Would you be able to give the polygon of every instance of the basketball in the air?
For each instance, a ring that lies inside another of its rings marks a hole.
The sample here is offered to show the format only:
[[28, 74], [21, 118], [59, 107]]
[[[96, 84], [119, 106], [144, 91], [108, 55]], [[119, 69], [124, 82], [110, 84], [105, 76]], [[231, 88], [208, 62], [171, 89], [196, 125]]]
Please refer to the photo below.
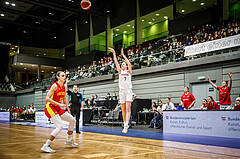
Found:
[[81, 3], [81, 5], [82, 9], [87, 10], [89, 10], [91, 8], [91, 4], [90, 0], [82, 0]]

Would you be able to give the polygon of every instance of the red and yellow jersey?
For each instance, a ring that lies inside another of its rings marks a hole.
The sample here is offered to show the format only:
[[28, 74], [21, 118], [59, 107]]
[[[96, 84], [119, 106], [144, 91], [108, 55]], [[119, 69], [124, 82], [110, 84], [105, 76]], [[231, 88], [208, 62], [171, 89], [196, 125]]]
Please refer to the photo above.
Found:
[[[64, 84], [63, 87], [60, 86], [58, 82], [54, 82], [50, 87], [51, 90], [51, 87], [55, 84], [57, 84], [57, 89], [51, 97], [51, 99], [52, 99], [57, 102], [61, 103], [63, 99], [65, 96], [66, 91], [65, 88]], [[48, 106], [50, 103], [51, 102], [47, 102]], [[51, 105], [55, 106], [52, 104], [51, 104]]]

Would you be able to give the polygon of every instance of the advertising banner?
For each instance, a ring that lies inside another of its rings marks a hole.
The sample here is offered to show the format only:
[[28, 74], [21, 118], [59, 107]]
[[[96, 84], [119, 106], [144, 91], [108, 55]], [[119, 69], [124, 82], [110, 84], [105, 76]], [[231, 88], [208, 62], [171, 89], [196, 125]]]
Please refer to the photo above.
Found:
[[164, 111], [163, 114], [163, 132], [166, 133], [191, 134], [192, 135], [216, 136], [219, 137], [240, 138], [240, 111]]
[[220, 50], [233, 47], [240, 46], [240, 34], [238, 35], [236, 35], [229, 37], [224, 38], [211, 41], [198, 44], [189, 46], [188, 45], [185, 49], [185, 57], [188, 56], [194, 55], [202, 53], [205, 53], [213, 51]]
[[10, 112], [0, 112], [0, 121], [10, 121]]

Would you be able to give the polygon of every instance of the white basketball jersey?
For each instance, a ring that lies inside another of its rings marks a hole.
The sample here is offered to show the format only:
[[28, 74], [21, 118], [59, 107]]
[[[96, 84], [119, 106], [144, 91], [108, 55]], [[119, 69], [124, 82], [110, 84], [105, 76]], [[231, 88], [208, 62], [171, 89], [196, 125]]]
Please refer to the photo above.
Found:
[[131, 90], [132, 89], [131, 76], [130, 72], [127, 70], [123, 71], [122, 69], [121, 72], [119, 75], [119, 89], [123, 91], [127, 90]]

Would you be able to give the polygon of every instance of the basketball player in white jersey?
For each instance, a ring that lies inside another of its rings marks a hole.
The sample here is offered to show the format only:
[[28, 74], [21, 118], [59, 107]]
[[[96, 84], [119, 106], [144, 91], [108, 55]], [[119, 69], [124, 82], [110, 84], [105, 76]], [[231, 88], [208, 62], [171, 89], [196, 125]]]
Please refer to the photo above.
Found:
[[128, 125], [131, 114], [131, 104], [133, 95], [132, 88], [131, 78], [132, 74], [132, 68], [131, 64], [125, 55], [124, 56], [123, 48], [121, 49], [121, 53], [123, 57], [125, 60], [126, 61], [121, 64], [121, 69], [120, 67], [117, 59], [115, 50], [111, 48], [109, 48], [109, 52], [110, 50], [113, 54], [114, 61], [118, 72], [119, 74], [119, 92], [120, 102], [122, 110], [122, 114], [124, 123], [124, 128], [122, 131], [123, 133], [127, 133], [129, 127]]

